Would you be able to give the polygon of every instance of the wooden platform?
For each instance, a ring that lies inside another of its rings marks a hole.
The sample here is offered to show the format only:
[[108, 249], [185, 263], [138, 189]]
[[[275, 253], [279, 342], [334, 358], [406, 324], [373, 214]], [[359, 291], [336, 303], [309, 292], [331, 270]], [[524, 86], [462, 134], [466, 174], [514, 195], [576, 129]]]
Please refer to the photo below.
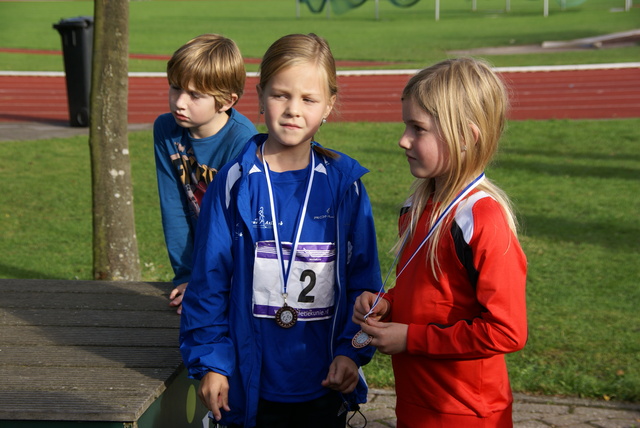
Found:
[[[19, 426], [3, 424], [3, 421], [38, 421], [119, 422], [118, 426], [143, 426], [137, 422], [146, 417], [150, 426], [202, 426], [201, 420], [206, 413], [197, 402], [193, 381], [186, 380], [178, 347], [179, 315], [167, 305], [171, 284], [161, 283], [0, 279], [0, 426]], [[179, 408], [180, 423], [169, 423], [160, 410], [170, 406]], [[181, 391], [173, 394], [172, 403], [162, 402], [162, 397], [173, 383], [181, 384]]]

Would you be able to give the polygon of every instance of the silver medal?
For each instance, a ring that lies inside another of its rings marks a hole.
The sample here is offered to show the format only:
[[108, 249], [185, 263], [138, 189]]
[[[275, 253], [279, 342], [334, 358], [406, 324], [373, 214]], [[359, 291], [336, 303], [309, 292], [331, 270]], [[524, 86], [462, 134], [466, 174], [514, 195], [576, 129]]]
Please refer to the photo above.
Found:
[[352, 342], [352, 346], [356, 348], [362, 348], [368, 345], [369, 345], [372, 340], [372, 337], [363, 331], [361, 330], [353, 336]]

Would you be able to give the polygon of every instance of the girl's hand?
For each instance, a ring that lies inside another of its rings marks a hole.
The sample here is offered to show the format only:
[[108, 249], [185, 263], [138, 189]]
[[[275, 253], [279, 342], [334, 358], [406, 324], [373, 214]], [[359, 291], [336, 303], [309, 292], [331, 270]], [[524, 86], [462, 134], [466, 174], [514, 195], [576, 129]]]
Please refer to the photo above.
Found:
[[370, 345], [375, 347], [382, 353], [391, 355], [406, 351], [407, 347], [407, 339], [408, 325], [405, 324], [380, 322], [375, 320], [370, 316], [365, 323], [361, 325], [362, 330], [373, 338]]
[[230, 411], [228, 403], [228, 394], [229, 386], [227, 377], [221, 374], [214, 372], [209, 372], [201, 379], [198, 394], [200, 399], [204, 406], [210, 410], [217, 422], [222, 418], [220, 409], [224, 409], [226, 411]]
[[177, 306], [177, 314], [181, 314], [182, 310], [182, 306], [181, 304], [185, 290], [188, 284], [189, 283], [182, 283], [174, 288], [171, 292], [169, 296], [170, 301], [169, 306]]
[[[355, 303], [352, 317], [352, 321], [357, 324], [362, 325], [365, 321], [365, 315], [368, 314], [378, 295], [370, 292], [365, 291], [357, 298]], [[370, 319], [379, 320], [387, 316], [387, 315], [390, 310], [390, 303], [386, 299], [380, 298], [374, 310], [367, 318]]]
[[358, 368], [355, 362], [348, 357], [339, 354], [333, 361], [329, 369], [328, 376], [321, 382], [322, 386], [344, 393], [349, 393], [353, 391], [357, 385], [359, 379]]

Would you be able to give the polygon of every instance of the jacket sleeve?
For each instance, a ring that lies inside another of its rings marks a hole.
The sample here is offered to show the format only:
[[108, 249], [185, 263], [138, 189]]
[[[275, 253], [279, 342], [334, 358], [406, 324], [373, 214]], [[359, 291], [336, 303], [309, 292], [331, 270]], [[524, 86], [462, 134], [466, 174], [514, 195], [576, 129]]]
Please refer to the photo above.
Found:
[[369, 363], [376, 349], [370, 346], [359, 349], [352, 347], [352, 338], [361, 328], [351, 320], [356, 299], [362, 292], [367, 291], [377, 293], [382, 285], [373, 214], [369, 198], [364, 186], [358, 179], [350, 188], [343, 203], [349, 204], [352, 209], [349, 220], [345, 220], [349, 225], [346, 233], [347, 247], [346, 284], [342, 284], [346, 289], [346, 320], [344, 329], [339, 338], [336, 354], [348, 356], [359, 366]]
[[451, 325], [410, 325], [408, 335], [408, 352], [416, 354], [424, 354], [434, 358], [449, 358], [468, 359], [484, 357], [518, 351], [524, 347], [527, 339], [527, 325], [525, 289], [527, 265], [525, 256], [517, 239], [508, 226], [502, 210], [492, 198], [484, 198], [474, 205], [473, 212], [473, 233], [469, 242], [473, 252], [474, 265], [479, 274], [475, 292], [475, 297], [482, 310], [479, 316], [470, 319], [460, 320]]
[[193, 235], [190, 222], [190, 212], [183, 188], [171, 159], [172, 137], [179, 138], [168, 133], [166, 115], [162, 115], [155, 120], [153, 133], [154, 137], [154, 148], [156, 167], [158, 190], [164, 235], [170, 262], [174, 272], [173, 284], [176, 286], [189, 281], [191, 274]]
[[228, 314], [229, 296], [233, 267], [231, 229], [232, 224], [228, 210], [225, 205], [225, 194], [226, 174], [223, 170], [205, 193], [197, 226], [194, 250], [194, 262], [191, 280], [186, 290], [182, 303], [183, 307], [180, 331], [180, 349], [190, 376], [199, 379], [211, 370], [227, 376], [233, 373], [235, 366], [235, 354], [233, 345], [229, 335], [229, 321]]

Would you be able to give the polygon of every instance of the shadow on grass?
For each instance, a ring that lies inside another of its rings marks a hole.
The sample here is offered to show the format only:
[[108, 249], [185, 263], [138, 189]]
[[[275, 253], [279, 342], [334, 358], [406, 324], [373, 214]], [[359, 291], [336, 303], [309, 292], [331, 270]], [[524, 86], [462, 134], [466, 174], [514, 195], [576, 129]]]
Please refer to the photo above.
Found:
[[605, 154], [598, 152], [573, 152], [569, 153], [565, 150], [540, 150], [513, 148], [508, 148], [501, 149], [501, 155], [527, 156], [546, 157], [554, 159], [558, 159], [565, 158], [575, 160], [580, 160], [582, 159], [590, 161], [594, 160], [603, 161], [615, 161], [619, 160], [630, 161], [640, 161], [640, 154], [636, 152], [632, 153], [626, 152], [612, 148], [611, 153]]
[[[560, 164], [556, 162], [509, 160], [503, 159], [496, 163], [496, 167], [501, 170], [522, 171], [526, 170], [538, 174], [543, 174], [549, 176], [555, 176], [562, 177], [566, 176], [573, 177], [599, 178], [607, 180], [614, 179], [632, 180], [637, 181], [639, 171], [637, 168], [617, 166], [613, 165], [609, 166], [602, 166], [574, 164], [569, 160]], [[627, 156], [620, 159], [630, 159]]]
[[522, 215], [522, 222], [525, 235], [531, 237], [544, 237], [559, 241], [571, 242], [577, 244], [591, 244], [612, 249], [621, 250], [638, 251], [640, 246], [637, 239], [640, 234], [640, 228], [628, 226], [623, 223], [613, 221], [609, 222], [579, 221], [561, 218], [553, 218], [543, 215]]
[[12, 266], [5, 265], [0, 263], [0, 277], [5, 278], [33, 279], [60, 279], [53, 276], [44, 273]]

